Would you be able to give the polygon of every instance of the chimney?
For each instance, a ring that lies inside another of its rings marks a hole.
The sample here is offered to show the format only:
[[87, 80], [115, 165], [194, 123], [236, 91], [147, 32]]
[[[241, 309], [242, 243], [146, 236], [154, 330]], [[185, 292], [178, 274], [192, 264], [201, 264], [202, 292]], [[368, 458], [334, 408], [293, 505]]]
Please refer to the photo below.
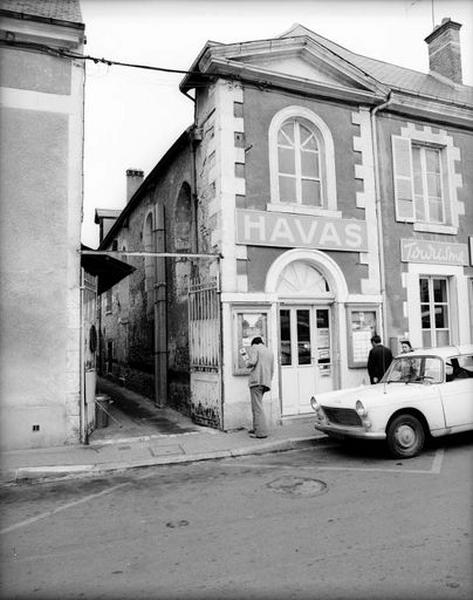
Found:
[[127, 204], [136, 191], [142, 183], [144, 178], [144, 173], [142, 170], [130, 168], [126, 170], [127, 184], [126, 199]]
[[424, 39], [428, 46], [429, 58], [429, 65], [430, 71], [441, 75], [457, 83], [462, 83], [461, 51], [460, 44], [459, 31], [462, 25], [453, 21], [449, 18], [443, 18], [440, 26], [436, 26], [431, 34]]

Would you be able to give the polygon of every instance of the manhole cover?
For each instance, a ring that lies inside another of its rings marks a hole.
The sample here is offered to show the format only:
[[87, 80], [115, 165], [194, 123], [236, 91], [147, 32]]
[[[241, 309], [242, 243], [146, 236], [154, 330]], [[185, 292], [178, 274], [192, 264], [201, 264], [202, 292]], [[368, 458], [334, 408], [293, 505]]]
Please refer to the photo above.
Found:
[[325, 482], [315, 479], [303, 477], [291, 476], [283, 476], [267, 484], [267, 487], [276, 492], [289, 495], [304, 496], [303, 497], [320, 495], [326, 492], [328, 488]]

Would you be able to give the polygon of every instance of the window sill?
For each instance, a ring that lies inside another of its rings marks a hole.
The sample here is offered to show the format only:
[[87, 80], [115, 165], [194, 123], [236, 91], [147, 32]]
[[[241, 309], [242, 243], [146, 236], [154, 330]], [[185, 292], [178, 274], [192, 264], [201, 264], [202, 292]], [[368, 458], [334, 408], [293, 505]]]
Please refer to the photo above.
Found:
[[458, 232], [458, 227], [447, 225], [435, 224], [414, 222], [413, 226], [415, 231], [441, 234], [456, 235]]
[[321, 208], [306, 206], [294, 204], [270, 203], [266, 205], [268, 211], [289, 213], [332, 218], [341, 218], [342, 215], [341, 211], [330, 210]]

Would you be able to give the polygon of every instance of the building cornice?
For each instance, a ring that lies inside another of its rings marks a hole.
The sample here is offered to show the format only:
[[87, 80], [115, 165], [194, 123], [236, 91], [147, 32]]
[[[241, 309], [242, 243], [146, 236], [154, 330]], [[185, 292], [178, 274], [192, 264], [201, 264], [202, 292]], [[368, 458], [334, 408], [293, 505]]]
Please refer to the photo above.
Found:
[[76, 49], [85, 43], [84, 27], [73, 27], [74, 24], [52, 19], [43, 19], [37, 18], [20, 19], [13, 13], [5, 15], [6, 11], [0, 11], [0, 39], [10, 42], [31, 43], [43, 44], [55, 48], [61, 48]]
[[422, 96], [398, 90], [398, 91], [393, 90], [387, 111], [425, 120], [435, 123], [465, 128], [473, 131], [473, 107], [468, 105], [460, 105], [441, 99]]
[[318, 82], [313, 80], [276, 72], [222, 59], [213, 59], [209, 65], [205, 75], [210, 75], [232, 78], [242, 82], [254, 84], [263, 88], [272, 87], [305, 94], [315, 96], [351, 102], [372, 104], [385, 100], [385, 95], [371, 91], [338, 85], [331, 83]]
[[67, 27], [84, 30], [85, 28], [85, 24], [81, 22], [59, 19], [26, 13], [8, 10], [0, 8], [0, 18], [3, 16], [23, 21], [33, 21]]

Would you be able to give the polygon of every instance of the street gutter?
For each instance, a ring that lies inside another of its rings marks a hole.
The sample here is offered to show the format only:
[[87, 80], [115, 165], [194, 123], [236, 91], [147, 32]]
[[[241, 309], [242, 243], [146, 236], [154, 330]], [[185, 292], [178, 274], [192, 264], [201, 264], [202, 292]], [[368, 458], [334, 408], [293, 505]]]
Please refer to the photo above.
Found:
[[8, 469], [1, 472], [0, 479], [0, 487], [24, 484], [42, 483], [67, 480], [92, 476], [107, 475], [133, 469], [137, 469], [155, 466], [181, 464], [252, 455], [259, 455], [313, 447], [328, 439], [326, 436], [312, 437], [262, 442], [261, 444], [226, 450], [222, 450], [173, 456], [157, 456], [146, 459], [131, 460], [127, 462], [113, 462], [76, 465], [58, 465], [31, 467], [19, 467], [15, 469]]

